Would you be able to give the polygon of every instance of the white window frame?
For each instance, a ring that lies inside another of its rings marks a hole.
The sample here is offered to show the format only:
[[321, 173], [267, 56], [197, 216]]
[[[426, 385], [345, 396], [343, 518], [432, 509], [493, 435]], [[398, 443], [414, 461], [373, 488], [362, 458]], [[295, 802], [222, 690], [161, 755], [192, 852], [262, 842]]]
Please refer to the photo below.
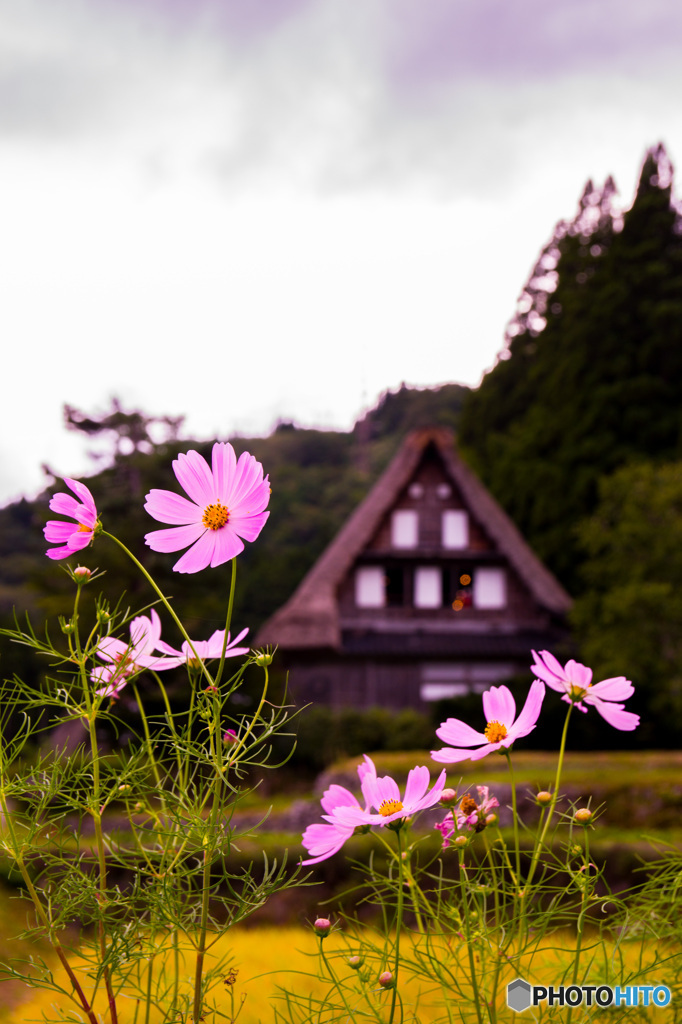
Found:
[[361, 608], [382, 608], [386, 606], [385, 575], [384, 569], [380, 566], [360, 566], [355, 571], [354, 583], [355, 589], [355, 606]]
[[441, 535], [443, 548], [451, 550], [467, 549], [469, 545], [469, 517], [467, 511], [463, 509], [448, 509], [443, 511], [441, 521]]
[[418, 511], [414, 509], [399, 509], [394, 511], [391, 516], [391, 544], [393, 548], [404, 549], [412, 549], [418, 547], [419, 537], [419, 522]]
[[499, 567], [478, 567], [473, 574], [473, 607], [480, 610], [497, 610], [507, 607], [507, 578], [505, 570]]
[[443, 599], [443, 584], [442, 571], [440, 567], [430, 566], [417, 566], [414, 572], [413, 602], [415, 608], [424, 609], [434, 609], [442, 607]]

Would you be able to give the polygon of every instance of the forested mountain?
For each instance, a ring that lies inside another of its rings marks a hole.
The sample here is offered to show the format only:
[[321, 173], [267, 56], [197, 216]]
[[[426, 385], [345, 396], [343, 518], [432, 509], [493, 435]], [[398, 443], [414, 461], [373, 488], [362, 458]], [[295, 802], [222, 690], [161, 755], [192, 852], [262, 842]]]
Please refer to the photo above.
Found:
[[596, 508], [599, 479], [633, 459], [671, 460], [682, 457], [682, 244], [680, 212], [672, 196], [672, 168], [662, 145], [647, 152], [632, 208], [621, 214], [615, 206], [615, 186], [610, 178], [601, 189], [588, 182], [573, 221], [559, 223], [533, 270], [507, 334], [507, 344], [496, 366], [467, 398], [460, 422], [460, 444], [478, 472], [545, 562], [575, 594], [581, 588], [576, 525]]

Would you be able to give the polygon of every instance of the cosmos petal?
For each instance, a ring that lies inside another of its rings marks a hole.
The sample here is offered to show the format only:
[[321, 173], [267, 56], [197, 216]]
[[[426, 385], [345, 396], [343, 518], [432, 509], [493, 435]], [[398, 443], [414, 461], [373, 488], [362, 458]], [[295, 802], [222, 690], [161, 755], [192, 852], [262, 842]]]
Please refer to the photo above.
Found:
[[215, 491], [213, 476], [205, 459], [196, 450], [191, 450], [185, 454], [180, 453], [172, 465], [177, 479], [192, 501], [203, 508], [217, 500], [218, 496]]

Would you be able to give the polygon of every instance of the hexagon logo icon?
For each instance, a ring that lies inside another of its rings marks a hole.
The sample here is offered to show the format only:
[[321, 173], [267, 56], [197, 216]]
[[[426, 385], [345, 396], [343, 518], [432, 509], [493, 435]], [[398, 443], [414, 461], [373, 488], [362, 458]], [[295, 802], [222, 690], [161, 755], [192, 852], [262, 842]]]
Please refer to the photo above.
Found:
[[521, 1012], [529, 1008], [531, 1004], [531, 985], [522, 979], [518, 978], [507, 985], [507, 1003], [508, 1007], [516, 1012]]

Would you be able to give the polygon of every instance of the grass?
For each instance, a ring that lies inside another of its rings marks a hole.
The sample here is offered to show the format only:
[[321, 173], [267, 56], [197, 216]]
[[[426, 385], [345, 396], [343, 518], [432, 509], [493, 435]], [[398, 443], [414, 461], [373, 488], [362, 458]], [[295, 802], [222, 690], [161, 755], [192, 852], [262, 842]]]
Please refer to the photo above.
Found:
[[[216, 959], [223, 956], [225, 963], [217, 980], [216, 1016], [208, 1015], [206, 1020], [234, 1019], [238, 1012], [239, 1024], [254, 1024], [274, 1020], [277, 1007], [282, 1021], [315, 1021], [319, 1024], [348, 1018], [348, 1013], [329, 978], [329, 969], [346, 987], [346, 1000], [353, 1013], [352, 1020], [364, 1020], [363, 1010], [372, 1008], [381, 1020], [386, 1020], [390, 994], [377, 984], [379, 972], [392, 964], [381, 960], [381, 945], [374, 953], [361, 947], [370, 934], [347, 935], [334, 931], [324, 943], [328, 969], [318, 959], [319, 942], [311, 930], [293, 928], [235, 929], [216, 943], [210, 954]], [[465, 943], [456, 935], [428, 940], [418, 936], [403, 944], [405, 955], [400, 993], [406, 1020], [427, 1024], [473, 1019], [473, 1003], [465, 1013], [472, 986], [466, 981]], [[669, 949], [636, 941], [618, 944], [586, 943], [579, 983], [592, 984], [614, 983], [635, 975], [640, 984], [670, 984], [674, 981]], [[571, 937], [565, 932], [540, 940], [518, 959], [504, 963], [498, 1005], [502, 1022], [517, 1019], [505, 1006], [506, 983], [520, 975], [532, 984], [569, 984], [573, 953]], [[63, 1021], [80, 1019], [68, 1013], [69, 1002], [40, 991], [0, 1016], [4, 1024], [46, 1019]], [[130, 992], [120, 997], [120, 1024], [143, 1024], [145, 1014]], [[667, 1024], [674, 1021], [674, 1005], [667, 1010], [647, 1010], [645, 1019]], [[600, 1009], [598, 1021], [638, 1020], [637, 1011], [615, 1013]], [[188, 954], [180, 965], [181, 987], [188, 992], [191, 987], [191, 958]], [[350, 954], [365, 953], [362, 969], [354, 970], [347, 961]], [[149, 1017], [149, 1024], [161, 1024], [163, 1015], [155, 1009]], [[565, 1019], [565, 1010], [544, 1015], [539, 1019]], [[172, 965], [166, 965], [166, 982], [173, 981]], [[225, 983], [231, 969], [237, 972], [233, 984]], [[589, 1018], [577, 1015], [576, 1024]], [[164, 966], [156, 963], [158, 977]], [[95, 1004], [102, 1013], [102, 999]]]

